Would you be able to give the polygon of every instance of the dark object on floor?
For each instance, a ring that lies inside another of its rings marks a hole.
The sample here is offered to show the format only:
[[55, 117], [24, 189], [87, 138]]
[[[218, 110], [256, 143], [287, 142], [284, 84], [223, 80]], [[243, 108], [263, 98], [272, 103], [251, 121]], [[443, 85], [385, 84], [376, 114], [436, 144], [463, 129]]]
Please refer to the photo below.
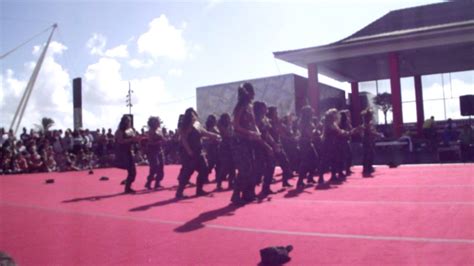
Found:
[[103, 176], [98, 180], [103, 181], [107, 181], [110, 179], [108, 177], [104, 176]]
[[285, 246], [278, 246], [268, 247], [260, 250], [261, 261], [260, 265], [279, 265], [287, 262], [291, 260], [289, 256], [289, 251], [290, 253], [293, 249], [293, 245], [291, 245]]
[[400, 165], [395, 163], [391, 162], [388, 164], [389, 168], [396, 168]]
[[0, 252], [0, 265], [3, 266], [16, 266], [16, 264], [12, 257], [7, 254], [1, 251]]
[[46, 179], [45, 182], [46, 184], [50, 184], [55, 183], [55, 180], [53, 179]]
[[88, 174], [90, 175], [94, 174], [94, 171], [93, 170], [89, 170]]

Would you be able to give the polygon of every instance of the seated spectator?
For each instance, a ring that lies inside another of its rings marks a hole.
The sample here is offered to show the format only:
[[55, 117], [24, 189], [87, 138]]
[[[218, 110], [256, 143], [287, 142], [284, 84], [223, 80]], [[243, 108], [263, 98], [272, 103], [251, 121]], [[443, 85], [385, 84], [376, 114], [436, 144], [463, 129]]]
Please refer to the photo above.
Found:
[[58, 171], [58, 166], [54, 157], [54, 153], [52, 149], [48, 149], [48, 150], [44, 152], [45, 159], [44, 157], [45, 164], [45, 168], [47, 172], [53, 172]]
[[1, 157], [0, 166], [1, 172], [4, 174], [8, 174], [13, 173], [13, 158], [12, 153], [10, 150], [6, 150], [4, 153], [2, 159]]
[[43, 159], [42, 159], [40, 154], [37, 151], [36, 146], [33, 146], [30, 152], [29, 164], [29, 168], [30, 172], [41, 172], [45, 171], [45, 167]]
[[452, 119], [448, 119], [447, 122], [447, 124], [443, 132], [442, 139], [444, 145], [449, 145], [450, 142], [455, 142], [457, 139], [457, 133], [454, 125]]
[[28, 173], [29, 169], [28, 162], [25, 157], [21, 152], [14, 157], [14, 169], [16, 173]]

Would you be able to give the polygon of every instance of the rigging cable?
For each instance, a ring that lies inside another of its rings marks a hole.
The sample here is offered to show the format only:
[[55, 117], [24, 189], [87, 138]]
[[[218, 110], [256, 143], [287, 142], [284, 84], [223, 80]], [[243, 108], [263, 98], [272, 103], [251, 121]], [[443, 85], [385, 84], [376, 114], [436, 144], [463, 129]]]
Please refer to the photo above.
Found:
[[29, 39], [19, 45], [6, 53], [0, 56], [0, 60], [3, 59], [23, 46], [30, 42], [37, 37], [45, 32], [50, 30], [53, 26], [49, 26], [48, 28], [35, 35]]

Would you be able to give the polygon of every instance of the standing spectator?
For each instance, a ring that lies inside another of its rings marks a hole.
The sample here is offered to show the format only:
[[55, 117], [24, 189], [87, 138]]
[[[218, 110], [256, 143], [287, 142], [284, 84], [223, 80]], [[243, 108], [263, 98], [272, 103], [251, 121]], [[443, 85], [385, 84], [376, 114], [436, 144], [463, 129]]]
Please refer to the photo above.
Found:
[[435, 150], [437, 140], [437, 136], [436, 129], [435, 120], [434, 116], [431, 116], [430, 118], [424, 121], [423, 128], [423, 133], [425, 138], [429, 141], [431, 149]]
[[473, 159], [474, 136], [474, 132], [472, 128], [469, 124], [465, 124], [461, 132], [459, 137], [462, 161], [465, 162]]

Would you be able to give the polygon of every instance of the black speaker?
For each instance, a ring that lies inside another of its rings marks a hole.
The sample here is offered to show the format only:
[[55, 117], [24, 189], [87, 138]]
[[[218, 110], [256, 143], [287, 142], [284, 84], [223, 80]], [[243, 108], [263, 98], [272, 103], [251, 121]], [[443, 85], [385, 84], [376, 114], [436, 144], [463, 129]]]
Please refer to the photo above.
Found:
[[474, 114], [474, 95], [463, 95], [465, 96], [460, 96], [460, 105], [461, 115], [464, 116], [473, 116]]

